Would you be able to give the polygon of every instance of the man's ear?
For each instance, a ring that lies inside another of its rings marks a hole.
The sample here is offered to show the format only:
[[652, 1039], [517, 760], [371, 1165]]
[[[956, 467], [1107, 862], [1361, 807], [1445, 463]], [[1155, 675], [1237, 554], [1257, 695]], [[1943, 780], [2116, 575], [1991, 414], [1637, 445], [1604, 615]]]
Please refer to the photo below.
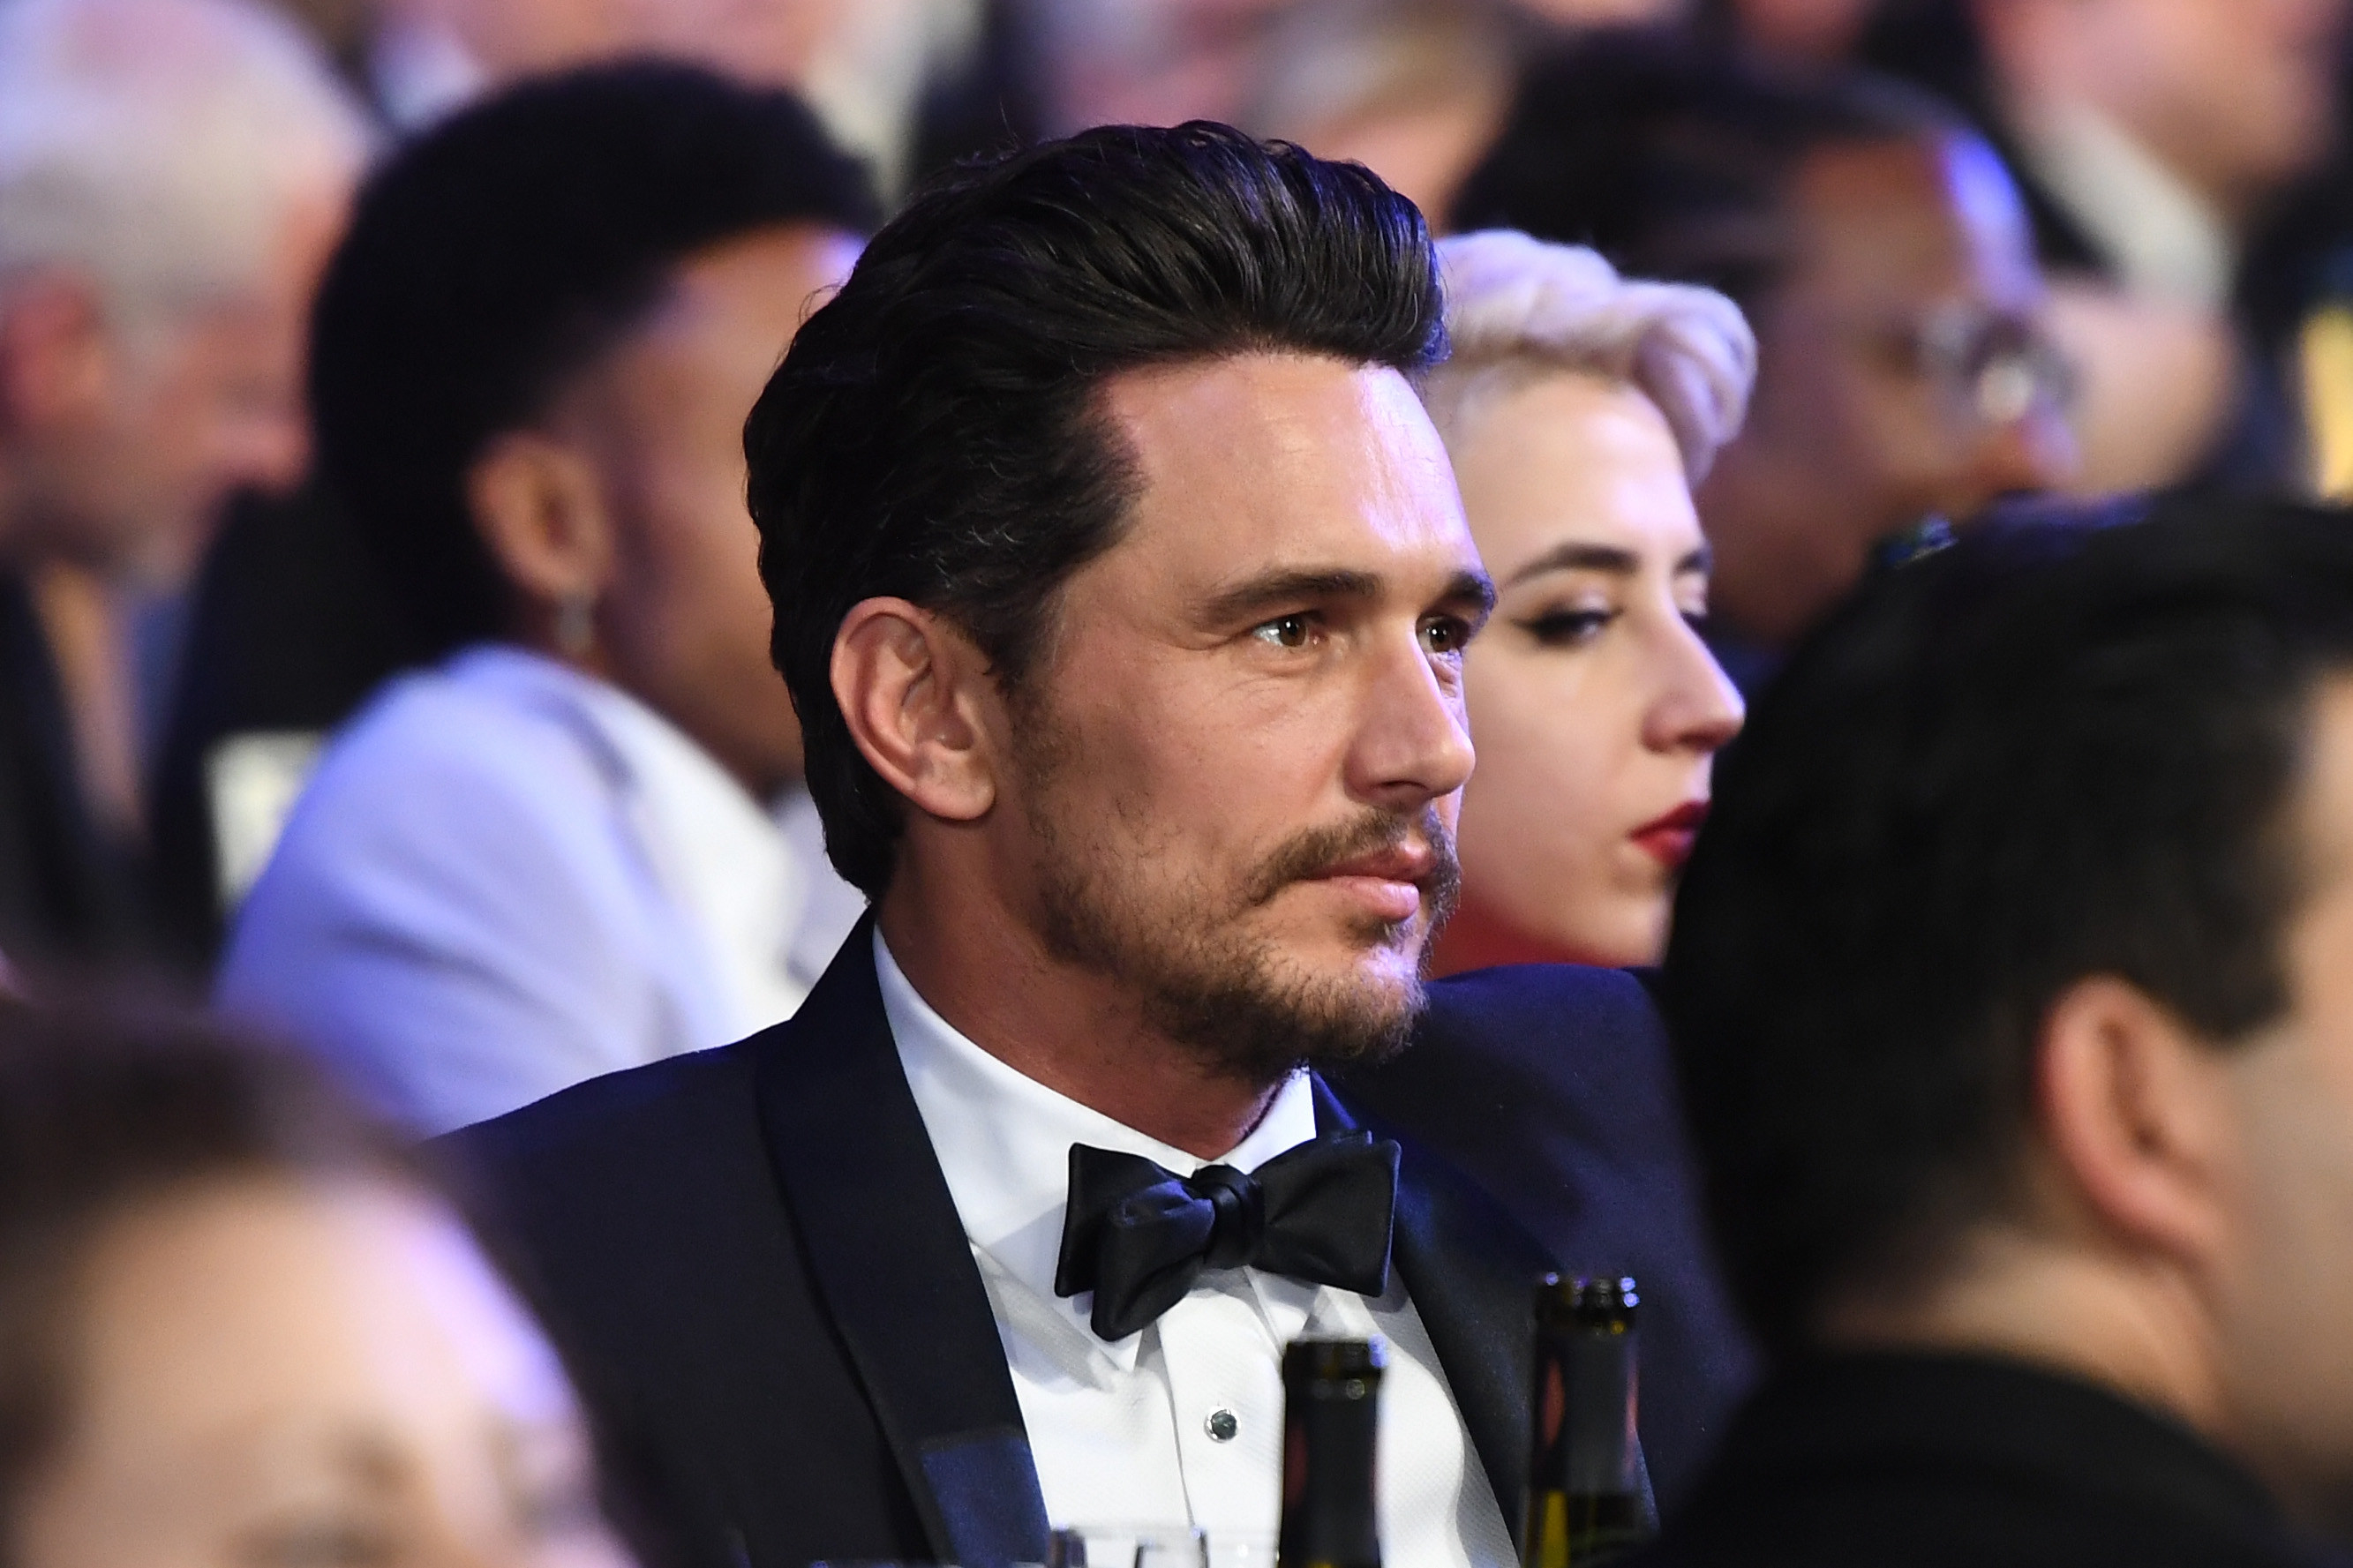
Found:
[[881, 597], [860, 601], [844, 618], [833, 646], [829, 679], [837, 700], [861, 753], [885, 782], [926, 815], [954, 822], [973, 822], [991, 810], [997, 795], [997, 763], [987, 715], [999, 700], [986, 659], [965, 635], [943, 617], [902, 599]]
[[526, 598], [546, 606], [597, 599], [609, 584], [617, 548], [613, 520], [600, 477], [593, 463], [575, 447], [539, 432], [516, 429], [495, 437], [468, 470], [465, 480], [466, 499], [477, 529], [502, 573]]
[[2227, 1229], [2224, 1187], [2237, 1143], [2222, 1054], [2142, 989], [2113, 976], [2093, 976], [2069, 986], [2044, 1016], [2035, 1071], [2036, 1118], [2058, 1168], [2104, 1229], [2131, 1248], [2153, 1250], [2200, 1270], [2223, 1245]]
[[98, 294], [86, 281], [64, 273], [39, 273], [13, 283], [0, 307], [0, 433], [24, 433], [83, 422], [102, 409], [111, 395], [116, 356]]

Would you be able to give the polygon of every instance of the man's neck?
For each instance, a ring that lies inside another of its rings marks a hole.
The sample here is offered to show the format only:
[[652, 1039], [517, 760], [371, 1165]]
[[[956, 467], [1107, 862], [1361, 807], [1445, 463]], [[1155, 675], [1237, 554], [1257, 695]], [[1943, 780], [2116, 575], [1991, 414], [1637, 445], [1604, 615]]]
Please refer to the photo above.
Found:
[[1240, 1142], [1263, 1116], [1278, 1086], [1258, 1086], [1212, 1073], [1195, 1053], [1148, 1028], [1136, 998], [1117, 982], [1050, 955], [1028, 922], [987, 889], [959, 879], [951, 886], [930, 883], [913, 865], [902, 865], [878, 909], [882, 939], [913, 988], [950, 1026], [1021, 1074], [1148, 1136], [1205, 1160], [1219, 1159]]
[[1818, 1336], [1831, 1349], [1909, 1349], [1987, 1354], [2065, 1372], [2168, 1413], [2220, 1441], [2228, 1438], [2229, 1421], [2211, 1332], [2191, 1287], [2175, 1272], [2147, 1262], [1990, 1227], [1962, 1247], [1958, 1262], [1915, 1286], [1844, 1293], [1823, 1315]]

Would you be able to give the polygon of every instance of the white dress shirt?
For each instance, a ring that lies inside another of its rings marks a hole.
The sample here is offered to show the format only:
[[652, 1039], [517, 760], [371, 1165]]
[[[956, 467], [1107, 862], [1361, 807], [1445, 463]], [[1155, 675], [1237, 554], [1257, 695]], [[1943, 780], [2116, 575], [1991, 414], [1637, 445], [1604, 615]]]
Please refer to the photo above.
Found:
[[1504, 1568], [1514, 1560], [1510, 1538], [1424, 1328], [1394, 1269], [1388, 1292], [1377, 1300], [1249, 1268], [1206, 1271], [1190, 1293], [1143, 1332], [1106, 1344], [1091, 1329], [1092, 1294], [1059, 1299], [1053, 1292], [1073, 1142], [1144, 1156], [1181, 1175], [1219, 1162], [1247, 1172], [1317, 1134], [1310, 1083], [1303, 1073], [1283, 1085], [1261, 1122], [1221, 1162], [1202, 1161], [1138, 1132], [1026, 1077], [961, 1036], [914, 992], [877, 934], [874, 950], [883, 1004], [904, 1068], [989, 1295], [1050, 1519], [1056, 1526], [1192, 1524], [1219, 1537], [1271, 1536], [1280, 1520], [1282, 1344], [1304, 1333], [1383, 1338], [1390, 1352], [1382, 1388], [1377, 1468], [1377, 1503], [1385, 1561], [1396, 1568]]
[[237, 917], [217, 984], [221, 1005], [316, 1047], [384, 1110], [427, 1134], [498, 1115], [592, 1076], [739, 1038], [792, 1015], [864, 907], [823, 859], [813, 806], [797, 790], [772, 814], [675, 726], [618, 689], [518, 647], [485, 645], [392, 684], [331, 744]]
[[2150, 153], [2099, 112], [2079, 104], [2020, 103], [2012, 116], [2024, 157], [2032, 171], [2111, 266], [2125, 287], [2220, 311], [2228, 307], [2238, 261], [2235, 242], [2220, 213]]

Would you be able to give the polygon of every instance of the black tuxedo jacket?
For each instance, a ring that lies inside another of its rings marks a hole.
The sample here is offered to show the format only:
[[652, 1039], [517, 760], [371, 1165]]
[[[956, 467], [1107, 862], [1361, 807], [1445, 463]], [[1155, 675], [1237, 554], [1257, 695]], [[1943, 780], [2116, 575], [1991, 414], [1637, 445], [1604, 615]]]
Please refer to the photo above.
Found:
[[[446, 1141], [492, 1244], [542, 1312], [598, 1425], [621, 1520], [655, 1557], [712, 1568], [800, 1568], [817, 1558], [928, 1560], [982, 1568], [1043, 1560], [1049, 1525], [1013, 1387], [984, 1288], [891, 1038], [862, 922], [795, 1018], [741, 1043], [599, 1079]], [[1507, 1521], [1516, 1530], [1527, 1446], [1531, 1283], [1551, 1258], [1483, 1193], [1410, 1141], [1403, 1151], [1393, 1253]], [[1327, 1131], [1359, 1123], [1320, 1082], [1316, 1114]]]

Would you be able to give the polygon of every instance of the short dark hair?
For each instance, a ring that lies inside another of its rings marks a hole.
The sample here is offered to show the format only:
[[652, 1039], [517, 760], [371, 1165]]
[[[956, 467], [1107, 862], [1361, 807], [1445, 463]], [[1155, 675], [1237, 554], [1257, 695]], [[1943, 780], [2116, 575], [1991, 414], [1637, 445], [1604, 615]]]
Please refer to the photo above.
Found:
[[1716, 773], [1715, 803], [1680, 889], [1662, 982], [1715, 1231], [1736, 1296], [1766, 1343], [1786, 1352], [1804, 1346], [1825, 1300], [1839, 1290], [1916, 1278], [1960, 1231], [2009, 1205], [2029, 1133], [2033, 1052], [2047, 1009], [2077, 980], [2109, 973], [2141, 989], [2219, 1047], [2242, 1040], [2288, 1005], [2280, 943], [2303, 891], [2292, 821], [2317, 680], [2353, 668], [2353, 516], [2291, 503], [2181, 499], [2141, 520], [2098, 527], [2043, 521], [1987, 526], [1867, 585], [1805, 642], [1761, 700]]
[[231, 1039], [195, 1024], [154, 1017], [40, 1010], [0, 1001], [0, 1528], [12, 1520], [30, 1476], [49, 1455], [70, 1418], [76, 1284], [83, 1259], [115, 1221], [189, 1189], [241, 1177], [378, 1177], [430, 1190], [418, 1158], [391, 1132], [357, 1114], [303, 1058]]
[[538, 417], [575, 377], [626, 336], [659, 301], [670, 271], [693, 252], [765, 226], [802, 222], [867, 233], [877, 218], [862, 168], [834, 147], [810, 112], [788, 92], [742, 86], [685, 65], [638, 61], [581, 69], [529, 82], [456, 115], [400, 151], [363, 188], [351, 228], [329, 266], [315, 310], [310, 393], [323, 471], [385, 568], [388, 583], [425, 650], [435, 653], [505, 630], [512, 593], [475, 527], [464, 493], [465, 473], [492, 438]]
[[903, 819], [901, 801], [858, 752], [829, 686], [831, 649], [844, 615], [861, 599], [892, 595], [946, 615], [974, 640], [1008, 691], [1019, 686], [1067, 576], [1115, 542], [1137, 480], [1098, 407], [1103, 381], [1122, 371], [1262, 351], [1301, 352], [1418, 374], [1443, 354], [1442, 309], [1429, 231], [1417, 209], [1368, 172], [1203, 121], [1171, 129], [1104, 127], [955, 172], [876, 235], [846, 286], [806, 322], [747, 425], [751, 510], [762, 531], [761, 569], [776, 609], [774, 652], [804, 727], [807, 785], [822, 816], [829, 857], [845, 879], [876, 896], [888, 882]]
[[1807, 157], [1826, 147], [1925, 138], [1961, 129], [1960, 119], [1936, 100], [1905, 84], [1857, 71], [1783, 73], [1727, 48], [1670, 32], [1609, 29], [1557, 46], [1525, 66], [1502, 131], [1458, 194], [1451, 216], [1456, 228], [1515, 227], [1549, 240], [1590, 246], [1628, 273], [1713, 286], [1751, 311], [1778, 280], [1789, 257], [1788, 191]]

